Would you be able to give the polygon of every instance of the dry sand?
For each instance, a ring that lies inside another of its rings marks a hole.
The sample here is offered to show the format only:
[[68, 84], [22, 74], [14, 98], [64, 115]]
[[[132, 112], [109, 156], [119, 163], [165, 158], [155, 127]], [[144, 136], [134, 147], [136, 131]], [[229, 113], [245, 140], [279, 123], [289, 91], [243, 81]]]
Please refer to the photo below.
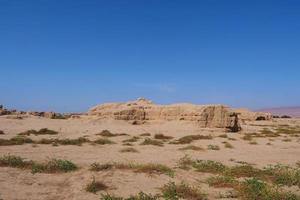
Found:
[[[125, 197], [136, 194], [141, 191], [154, 194], [159, 193], [159, 188], [170, 181], [179, 183], [183, 181], [202, 188], [208, 195], [208, 199], [218, 199], [220, 193], [227, 189], [215, 189], [202, 182], [210, 175], [197, 172], [184, 170], [176, 168], [178, 160], [187, 154], [194, 159], [219, 161], [228, 165], [235, 165], [238, 160], [253, 164], [257, 167], [263, 167], [269, 164], [279, 163], [293, 165], [300, 160], [300, 138], [291, 137], [291, 142], [283, 142], [284, 136], [275, 138], [260, 138], [255, 139], [258, 145], [252, 145], [240, 138], [246, 134], [260, 131], [267, 126], [272, 127], [282, 124], [288, 124], [294, 126], [300, 125], [300, 120], [280, 120], [253, 122], [243, 125], [243, 131], [239, 133], [226, 133], [229, 137], [237, 139], [234, 141], [218, 137], [226, 132], [222, 129], [199, 128], [195, 122], [177, 121], [168, 122], [156, 121], [141, 125], [132, 125], [124, 121], [104, 120], [92, 120], [86, 117], [78, 119], [58, 120], [34, 117], [30, 117], [19, 120], [1, 116], [0, 121], [0, 130], [5, 132], [0, 138], [9, 139], [26, 130], [46, 128], [58, 131], [58, 135], [51, 136], [47, 135], [39, 136], [30, 135], [31, 139], [37, 140], [43, 138], [72, 138], [85, 137], [92, 140], [102, 137], [96, 134], [106, 129], [114, 133], [126, 133], [130, 136], [121, 136], [109, 138], [117, 144], [109, 145], [98, 145], [84, 144], [80, 146], [67, 146], [63, 145], [57, 146], [39, 144], [35, 146], [30, 144], [7, 146], [0, 146], [0, 156], [8, 154], [20, 156], [28, 159], [42, 162], [48, 159], [55, 158], [66, 159], [75, 163], [81, 168], [76, 172], [58, 174], [32, 174], [30, 170], [25, 170], [7, 167], [0, 167], [0, 199], [8, 200], [27, 199], [33, 200], [68, 199], [100, 199], [99, 194], [86, 193], [85, 186], [94, 178], [102, 181], [109, 187], [106, 192]], [[198, 134], [215, 136], [212, 140], [195, 140], [191, 144], [206, 149], [209, 144], [218, 145], [221, 149], [217, 151], [210, 150], [200, 151], [181, 151], [177, 149], [188, 145], [177, 145], [165, 143], [163, 147], [148, 145], [138, 145], [144, 140], [141, 139], [132, 146], [140, 153], [121, 153], [120, 150], [126, 148], [121, 141], [144, 133], [150, 133], [152, 139], [155, 134], [161, 134], [172, 136], [176, 139], [188, 135]], [[111, 170], [100, 172], [89, 172], [89, 165], [95, 162], [104, 163], [108, 162], [139, 163], [154, 163], [166, 165], [175, 169], [175, 178], [164, 175], [151, 175], [124, 170]], [[224, 147], [223, 141], [227, 141], [235, 147], [230, 149]], [[265, 145], [271, 141], [272, 145]]]

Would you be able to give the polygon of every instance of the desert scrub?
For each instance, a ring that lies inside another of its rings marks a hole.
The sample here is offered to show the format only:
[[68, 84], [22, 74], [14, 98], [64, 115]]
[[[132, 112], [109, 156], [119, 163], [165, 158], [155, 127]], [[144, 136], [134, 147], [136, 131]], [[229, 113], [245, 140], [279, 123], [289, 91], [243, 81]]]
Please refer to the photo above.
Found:
[[248, 141], [250, 141], [254, 138], [249, 134], [245, 135], [242, 137], [242, 139]]
[[31, 134], [36, 135], [56, 135], [59, 133], [56, 131], [45, 128], [43, 128], [38, 131], [34, 130], [30, 130], [23, 132], [22, 132], [17, 135], [25, 135], [30, 136]]
[[73, 139], [45, 139], [45, 138], [35, 142], [37, 144], [48, 144], [65, 145], [77, 145], [79, 146], [83, 144], [83, 143], [87, 143], [91, 142], [91, 141], [83, 137], [79, 137], [81, 138]]
[[123, 136], [127, 136], [129, 135], [125, 133], [115, 134], [112, 133], [108, 130], [103, 130], [103, 131], [95, 135], [99, 135], [105, 137], [112, 137]]
[[185, 157], [180, 158], [177, 164], [178, 164], [178, 168], [185, 170], [189, 170], [190, 169], [194, 162], [188, 155], [183, 156]]
[[171, 182], [163, 186], [162, 191], [164, 199], [169, 200], [177, 200], [181, 199], [196, 200], [207, 200], [207, 195], [201, 191], [197, 188], [196, 187], [192, 187], [184, 183], [177, 185], [173, 182]]
[[33, 163], [31, 169], [32, 169], [32, 173], [64, 173], [74, 171], [78, 169], [78, 167], [73, 163], [71, 161], [59, 159], [52, 159], [48, 161], [49, 162], [38, 164], [40, 163]]
[[18, 156], [8, 155], [4, 155], [6, 156], [0, 157], [0, 166], [5, 167], [21, 168], [26, 169], [31, 169], [33, 174], [34, 173], [57, 173], [73, 171], [78, 169], [78, 168], [75, 164], [70, 161], [67, 160], [53, 159], [45, 163], [39, 163], [30, 160], [28, 161]]
[[4, 131], [0, 130], [0, 135], [4, 135], [5, 134]]
[[210, 150], [216, 150], [214, 151], [220, 150], [220, 147], [217, 145], [208, 145], [207, 149]]
[[125, 163], [106, 163], [104, 164], [94, 163], [90, 166], [90, 170], [93, 171], [101, 171], [114, 169], [125, 170], [132, 170], [136, 173], [144, 173], [152, 175], [153, 174], [163, 174], [173, 177], [175, 172], [170, 168], [167, 166], [160, 164], [151, 164], [153, 163], [147, 164]]
[[129, 147], [127, 148], [121, 149], [120, 152], [123, 153], [138, 153], [139, 151], [134, 148]]
[[290, 192], [286, 192], [282, 191], [278, 188], [269, 185], [255, 178], [254, 178], [243, 181], [237, 188], [238, 192], [240, 198], [244, 200], [299, 200], [300, 196], [297, 195]]
[[114, 144], [116, 143], [108, 139], [104, 138], [99, 138], [101, 139], [98, 139], [92, 142], [95, 144], [103, 145], [108, 144]]
[[257, 145], [259, 144], [255, 141], [250, 141], [249, 144], [252, 145]]
[[24, 159], [18, 156], [10, 155], [5, 155], [1, 157], [0, 158], [0, 166], [5, 167], [22, 168], [23, 168], [27, 167], [31, 165], [31, 162], [27, 161], [24, 161]]
[[171, 136], [166, 136], [162, 134], [155, 134], [154, 138], [156, 139], [163, 140], [169, 140], [174, 138]]
[[160, 146], [160, 147], [164, 146], [164, 143], [162, 141], [150, 139], [151, 138], [147, 138], [139, 145], [149, 145]]
[[157, 200], [159, 199], [159, 195], [145, 194], [147, 193], [141, 192], [140, 193], [134, 196], [130, 196], [129, 198], [125, 198], [119, 197], [109, 194], [101, 194], [101, 196], [100, 200]]
[[224, 147], [226, 148], [230, 148], [230, 149], [234, 148], [233, 145], [232, 145], [228, 142], [224, 142]]
[[216, 188], [234, 188], [238, 183], [239, 182], [232, 177], [228, 176], [217, 176], [215, 177], [211, 177], [207, 179], [207, 183], [210, 184], [208, 185]]
[[133, 136], [132, 138], [121, 141], [124, 143], [130, 143], [137, 142], [140, 138], [136, 136]]
[[144, 137], [145, 136], [151, 136], [151, 134], [149, 133], [143, 133], [141, 134], [139, 135]]
[[269, 180], [274, 183], [279, 185], [294, 186], [292, 185], [297, 186], [300, 188], [300, 168], [299, 166], [293, 167], [292, 167], [279, 164], [275, 165], [271, 165], [267, 167], [266, 166], [263, 170], [265, 180]]
[[98, 191], [102, 191], [108, 189], [108, 185], [107, 187], [103, 182], [97, 181], [96, 181], [94, 177], [93, 178], [92, 182], [87, 184], [85, 190], [88, 192], [96, 194]]
[[189, 150], [198, 151], [203, 151], [205, 150], [201, 147], [196, 146], [192, 145], [191, 145], [177, 149], [183, 151]]
[[222, 134], [217, 137], [224, 138], [228, 138], [227, 134]]
[[263, 173], [263, 171], [259, 169], [255, 168], [249, 164], [241, 164], [243, 165], [239, 165], [230, 167], [226, 167], [226, 171], [223, 173], [229, 176], [233, 176], [238, 178], [243, 177], [262, 177]]
[[201, 172], [217, 174], [223, 173], [227, 168], [226, 166], [219, 162], [208, 160], [195, 160], [197, 161], [193, 161], [192, 166], [197, 170], [195, 171]]
[[17, 136], [15, 137], [14, 137], [10, 139], [0, 139], [0, 146], [4, 146], [17, 145], [30, 144], [35, 142], [31, 139], [27, 137], [21, 136]]
[[197, 140], [210, 140], [214, 138], [210, 135], [190, 135], [182, 137], [175, 141], [169, 143], [172, 144], [189, 144], [194, 141]]

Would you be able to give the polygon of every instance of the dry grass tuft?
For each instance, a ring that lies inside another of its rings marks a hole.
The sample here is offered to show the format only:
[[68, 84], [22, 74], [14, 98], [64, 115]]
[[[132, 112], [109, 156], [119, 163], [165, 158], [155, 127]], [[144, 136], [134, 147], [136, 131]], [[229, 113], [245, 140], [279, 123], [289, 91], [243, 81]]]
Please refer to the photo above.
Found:
[[196, 146], [192, 145], [190, 145], [185, 147], [179, 148], [179, 150], [184, 151], [189, 150], [198, 151], [202, 151], [206, 150], [201, 147]]
[[108, 185], [107, 187], [103, 182], [98, 181], [97, 182], [93, 176], [93, 179], [91, 183], [87, 184], [86, 188], [84, 189], [88, 192], [96, 194], [99, 191], [104, 191], [108, 189]]
[[119, 151], [122, 153], [139, 153], [139, 151], [134, 148], [128, 147], [129, 148], [125, 148]]
[[198, 189], [198, 188], [190, 186], [184, 183], [179, 184], [181, 185], [177, 185], [173, 182], [171, 182], [163, 186], [163, 188], [161, 189], [163, 193], [163, 197], [166, 199], [173, 200], [183, 199], [194, 200], [207, 200], [207, 195]]
[[160, 140], [155, 140], [148, 138], [147, 138], [139, 145], [149, 145], [160, 146], [160, 147], [164, 146], [163, 142], [159, 141]]
[[31, 134], [36, 135], [56, 135], [59, 133], [56, 131], [45, 128], [41, 129], [39, 131], [33, 130], [29, 130], [18, 134], [18, 135], [23, 136], [30, 136]]
[[174, 138], [171, 136], [166, 136], [162, 134], [155, 134], [154, 138], [156, 139], [165, 140], [169, 140]]
[[210, 135], [204, 136], [206, 135], [189, 135], [178, 139], [178, 140], [172, 142], [169, 144], [189, 144], [194, 141], [197, 140], [210, 140], [214, 138]]

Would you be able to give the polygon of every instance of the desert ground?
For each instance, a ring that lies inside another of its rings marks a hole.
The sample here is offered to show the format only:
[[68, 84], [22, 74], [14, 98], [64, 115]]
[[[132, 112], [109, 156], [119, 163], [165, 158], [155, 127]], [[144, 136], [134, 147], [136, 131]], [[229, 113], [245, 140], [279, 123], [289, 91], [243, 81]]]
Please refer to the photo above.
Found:
[[[121, 120], [101, 119], [95, 119], [84, 115], [78, 118], [60, 119], [51, 119], [29, 115], [21, 118], [4, 116], [0, 116], [0, 188], [0, 199], [7, 200], [31, 200], [88, 199], [93, 200], [102, 199], [161, 199], [266, 199], [264, 195], [251, 197], [251, 191], [245, 191], [245, 181], [250, 180], [254, 181], [259, 180], [267, 184], [268, 190], [274, 192], [274, 199], [299, 199], [300, 191], [300, 119], [275, 119], [263, 121], [246, 121], [241, 124], [242, 130], [236, 133], [228, 132], [222, 128], [203, 128], [198, 126], [197, 122], [189, 121], [152, 121], [147, 123], [136, 125]], [[75, 165], [61, 169], [47, 166], [47, 162], [54, 159], [69, 161]]]

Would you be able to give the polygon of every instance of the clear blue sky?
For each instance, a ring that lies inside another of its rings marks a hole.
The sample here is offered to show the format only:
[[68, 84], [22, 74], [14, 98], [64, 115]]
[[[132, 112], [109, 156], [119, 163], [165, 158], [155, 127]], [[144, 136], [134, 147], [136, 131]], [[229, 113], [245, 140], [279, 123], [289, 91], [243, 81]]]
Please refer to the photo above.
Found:
[[203, 0], [199, 1], [155, 0], [80, 0], [18, 0], [0, 0], [0, 103], [12, 108], [28, 110], [83, 111], [96, 104], [113, 101], [127, 101], [142, 96], [153, 100], [158, 103], [188, 102], [201, 104], [212, 103], [221, 103], [236, 107], [248, 107], [254, 109], [266, 107], [300, 105], [300, 0]]

